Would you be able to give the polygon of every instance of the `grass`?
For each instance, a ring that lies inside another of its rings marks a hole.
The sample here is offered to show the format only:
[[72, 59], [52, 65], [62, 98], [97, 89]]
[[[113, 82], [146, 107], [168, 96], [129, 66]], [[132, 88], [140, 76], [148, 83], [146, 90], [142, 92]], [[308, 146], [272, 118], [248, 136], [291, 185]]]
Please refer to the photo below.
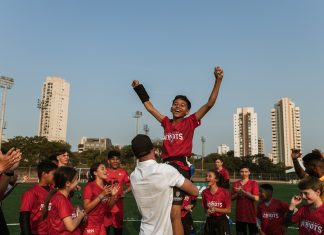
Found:
[[[32, 186], [32, 184], [19, 184], [9, 197], [5, 199], [2, 203], [2, 208], [4, 212], [6, 220], [9, 225], [10, 233], [13, 235], [18, 235], [20, 234], [19, 221], [19, 213], [20, 201], [22, 193], [26, 190]], [[128, 194], [124, 200], [125, 215], [124, 230], [124, 235], [133, 235], [138, 234], [140, 223], [139, 221], [141, 217], [139, 213], [134, 199], [132, 194]], [[275, 197], [284, 201], [289, 202], [292, 196], [298, 191], [296, 185], [273, 184], [274, 188], [274, 197]], [[198, 221], [195, 225], [197, 229], [202, 228], [203, 224], [201, 221], [205, 221], [205, 216], [201, 204], [201, 200], [198, 200], [197, 205], [193, 212], [194, 221]], [[294, 229], [288, 229], [288, 235], [298, 234], [298, 230]], [[233, 203], [231, 217], [233, 221], [235, 217], [235, 203]], [[72, 199], [74, 204], [80, 204], [82, 203], [81, 199], [76, 199]], [[235, 231], [235, 228], [232, 224], [231, 231]]]

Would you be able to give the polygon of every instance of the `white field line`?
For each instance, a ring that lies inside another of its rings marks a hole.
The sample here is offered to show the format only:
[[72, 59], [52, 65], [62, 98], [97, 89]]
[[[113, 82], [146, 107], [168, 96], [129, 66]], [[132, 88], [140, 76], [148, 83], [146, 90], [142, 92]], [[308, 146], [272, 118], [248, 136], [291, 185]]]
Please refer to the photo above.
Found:
[[[128, 218], [124, 219], [124, 222], [140, 222], [141, 220], [133, 218]], [[13, 223], [11, 224], [7, 224], [7, 226], [19, 226], [19, 223]], [[205, 221], [194, 221], [194, 223], [205, 223]], [[296, 227], [287, 227], [290, 229], [298, 230], [298, 228]], [[234, 221], [233, 224], [235, 224]]]

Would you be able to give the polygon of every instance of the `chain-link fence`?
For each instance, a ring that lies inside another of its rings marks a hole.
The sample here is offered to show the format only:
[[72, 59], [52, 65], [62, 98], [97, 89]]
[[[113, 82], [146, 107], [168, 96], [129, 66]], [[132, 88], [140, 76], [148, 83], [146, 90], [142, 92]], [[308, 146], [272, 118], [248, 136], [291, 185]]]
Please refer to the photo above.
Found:
[[[261, 181], [277, 181], [294, 182], [298, 180], [297, 174], [293, 173], [286, 174], [284, 173], [251, 173], [250, 178], [251, 179]], [[33, 182], [38, 180], [37, 172], [37, 168], [35, 167], [21, 167], [16, 170], [16, 174], [18, 174], [18, 180], [21, 180], [23, 176], [27, 176], [29, 177], [29, 181]], [[88, 176], [89, 168], [76, 168], [78, 171], [78, 175], [81, 182], [87, 182]], [[193, 178], [199, 179], [202, 180], [205, 178], [207, 172], [210, 168], [206, 169], [196, 169]], [[230, 172], [230, 179], [233, 180], [240, 179], [240, 172], [237, 172], [233, 171], [235, 172]], [[123, 168], [124, 168], [130, 173], [133, 171], [134, 167], [133, 163], [132, 165], [124, 165]]]

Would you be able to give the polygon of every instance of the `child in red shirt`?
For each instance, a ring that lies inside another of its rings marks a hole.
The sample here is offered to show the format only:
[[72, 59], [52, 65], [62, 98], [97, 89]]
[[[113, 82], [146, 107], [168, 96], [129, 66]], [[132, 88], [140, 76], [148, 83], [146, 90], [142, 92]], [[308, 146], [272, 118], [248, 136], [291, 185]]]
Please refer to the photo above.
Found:
[[229, 188], [229, 184], [230, 180], [229, 173], [223, 166], [223, 159], [219, 157], [218, 156], [215, 160], [216, 171], [218, 171], [223, 176], [225, 180], [224, 184], [224, 188]]
[[236, 234], [247, 234], [247, 226], [249, 229], [249, 234], [258, 234], [258, 230], [256, 224], [256, 207], [255, 203], [259, 200], [259, 190], [257, 182], [249, 179], [250, 171], [249, 167], [245, 166], [241, 166], [240, 172], [242, 179], [235, 182], [232, 188], [232, 192], [231, 199], [236, 201]]
[[53, 183], [53, 176], [57, 166], [53, 163], [49, 161], [41, 161], [37, 166], [37, 170], [39, 181], [39, 183], [34, 185], [34, 186], [23, 193], [21, 201], [20, 212], [20, 217], [19, 221], [22, 235], [28, 234], [43, 235], [48, 234], [48, 219], [41, 220], [42, 212], [44, 208], [44, 204]]
[[104, 218], [107, 212], [107, 208], [111, 208], [116, 201], [115, 196], [119, 190], [119, 186], [105, 186], [107, 175], [106, 168], [104, 164], [100, 163], [95, 163], [91, 166], [89, 174], [90, 174], [89, 181], [86, 185], [83, 191], [84, 208], [87, 214], [86, 226], [84, 230], [84, 235], [106, 235], [106, 231], [104, 225]]
[[207, 219], [205, 224], [204, 233], [206, 235], [220, 235], [229, 234], [229, 223], [228, 219], [226, 215], [231, 213], [231, 201], [229, 192], [220, 185], [224, 185], [224, 179], [222, 175], [218, 172], [213, 170], [209, 170], [206, 176], [207, 188], [202, 193], [202, 205], [205, 210], [207, 214]]
[[[324, 205], [321, 199], [323, 192], [322, 182], [318, 178], [314, 177], [306, 177], [299, 182], [298, 187], [300, 190], [302, 195], [297, 195], [292, 198], [291, 201], [285, 223], [288, 225], [292, 223], [299, 223], [299, 235], [324, 235]], [[302, 202], [303, 198], [307, 204], [302, 206], [295, 213], [296, 206]]]
[[183, 201], [183, 202], [181, 210], [181, 218], [184, 230], [184, 235], [190, 235], [193, 231], [195, 234], [195, 229], [193, 223], [193, 219], [191, 213], [196, 204], [196, 197], [192, 196], [186, 195]]
[[55, 188], [49, 194], [47, 199], [45, 203], [45, 207], [43, 213], [43, 219], [48, 218], [49, 227], [48, 232], [49, 235], [58, 235], [56, 234], [69, 235], [71, 234], [76, 235], [80, 235], [81, 233], [79, 226], [81, 222], [85, 215], [85, 212], [79, 208], [74, 209], [69, 197], [69, 194], [75, 189], [78, 184], [78, 178], [77, 172], [74, 168], [70, 167], [62, 166], [57, 169], [54, 174], [54, 180]]
[[[171, 112], [173, 117], [170, 119], [166, 116], [161, 114], [153, 105], [149, 99], [149, 96], [142, 84], [141, 84], [136, 80], [133, 81], [132, 85], [148, 112], [154, 116], [161, 124], [164, 129], [164, 133], [162, 153], [163, 161], [171, 165], [187, 178], [190, 179], [189, 168], [187, 164], [186, 158], [191, 156], [192, 152], [192, 141], [195, 128], [200, 125], [200, 122], [203, 117], [215, 104], [223, 77], [223, 71], [219, 66], [214, 69], [215, 81], [212, 91], [207, 103], [201, 107], [198, 111], [188, 117], [186, 117], [189, 113], [191, 107], [191, 103], [186, 96], [180, 95], [175, 97], [172, 103]], [[183, 234], [183, 229], [181, 219], [181, 207], [185, 194], [180, 189], [174, 188], [174, 197], [171, 212], [171, 217], [173, 232], [174, 235]]]
[[[106, 169], [106, 182], [111, 185], [119, 185], [119, 190], [116, 195], [116, 202], [107, 212], [105, 216], [104, 222], [106, 229], [107, 235], [109, 234], [109, 228], [113, 226], [114, 234], [117, 235], [121, 235], [122, 233], [123, 220], [124, 216], [123, 199], [126, 194], [131, 191], [130, 180], [127, 171], [119, 166], [121, 165], [120, 161], [121, 153], [113, 150], [108, 152], [108, 159], [107, 163], [109, 164], [109, 168]], [[124, 191], [124, 185], [126, 188]]]
[[269, 184], [262, 184], [259, 189], [260, 193], [259, 197], [261, 201], [257, 209], [257, 223], [260, 235], [284, 235], [287, 227], [283, 227], [285, 215], [288, 210], [288, 204], [272, 197], [273, 187]]

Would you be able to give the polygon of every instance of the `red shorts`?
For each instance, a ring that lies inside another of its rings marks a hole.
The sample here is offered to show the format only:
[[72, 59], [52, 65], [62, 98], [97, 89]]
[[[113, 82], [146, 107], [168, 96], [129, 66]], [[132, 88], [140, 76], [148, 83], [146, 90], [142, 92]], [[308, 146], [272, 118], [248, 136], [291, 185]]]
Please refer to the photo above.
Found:
[[83, 235], [106, 235], [106, 231], [104, 225], [99, 225], [101, 226], [87, 226], [84, 230]]
[[106, 217], [105, 215], [104, 223], [105, 227], [107, 227], [111, 226], [115, 228], [122, 228], [123, 224], [123, 220], [124, 216], [123, 211], [118, 211], [120, 212], [110, 212]]
[[115, 228], [122, 228], [124, 216], [123, 209], [123, 203], [122, 199], [119, 199], [107, 213], [104, 218], [104, 225], [105, 227], [109, 227], [111, 226]]

